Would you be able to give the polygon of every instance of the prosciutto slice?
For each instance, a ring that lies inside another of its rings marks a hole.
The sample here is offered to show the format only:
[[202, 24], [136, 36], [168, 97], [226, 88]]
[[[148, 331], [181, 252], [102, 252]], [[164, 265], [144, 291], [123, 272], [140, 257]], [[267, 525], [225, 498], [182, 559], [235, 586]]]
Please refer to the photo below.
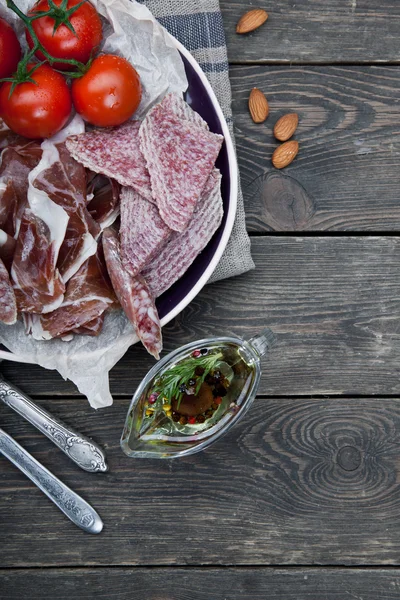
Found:
[[70, 136], [67, 140], [67, 147], [73, 157], [89, 169], [97, 173], [101, 173], [115, 179], [122, 185], [132, 187], [148, 200], [152, 201], [150, 179], [145, 160], [140, 150], [139, 135], [140, 121], [130, 121], [116, 128], [90, 131], [83, 134]]
[[31, 170], [35, 168], [41, 160], [42, 154], [40, 143], [24, 139], [14, 134], [10, 140], [10, 144], [1, 152], [0, 177], [0, 227], [8, 234], [13, 237], [18, 233], [20, 221], [24, 210], [27, 204], [28, 176]]
[[86, 323], [80, 327], [73, 329], [71, 333], [81, 335], [86, 335], [94, 337], [99, 335], [101, 332], [103, 327], [105, 316], [105, 312], [93, 320]]
[[111, 226], [119, 215], [120, 211], [120, 185], [116, 180], [100, 174], [89, 172], [87, 192], [87, 197], [90, 198], [87, 205], [87, 209], [94, 220], [100, 225], [101, 229]]
[[71, 131], [83, 129], [83, 122], [76, 117], [74, 121], [64, 130], [50, 140], [43, 142], [42, 147], [44, 152], [43, 159], [37, 168], [29, 175], [32, 188], [40, 191], [44, 194], [56, 205], [64, 210], [68, 218], [68, 225], [60, 247], [57, 266], [65, 283], [79, 270], [82, 264], [91, 256], [96, 253], [97, 247], [96, 239], [100, 232], [100, 228], [89, 213], [86, 207], [86, 172], [83, 166], [73, 159], [65, 145], [65, 139]]
[[1, 259], [0, 262], [0, 321], [8, 325], [11, 325], [15, 323], [17, 319], [17, 311], [15, 295], [11, 284], [8, 272]]
[[201, 125], [176, 116], [175, 109], [170, 106], [168, 102], [162, 102], [149, 111], [140, 128], [140, 147], [145, 157], [150, 175], [153, 197], [156, 201], [162, 218], [171, 229], [180, 232], [184, 231], [188, 225], [210, 174], [213, 169], [223, 141], [223, 137], [208, 131]]
[[107, 228], [103, 234], [103, 246], [106, 263], [113, 287], [120, 303], [127, 317], [134, 327], [138, 336], [149, 353], [158, 360], [162, 347], [161, 325], [155, 303], [144, 278], [140, 276], [132, 277], [123, 267], [120, 255], [120, 245], [116, 231], [112, 228]]
[[15, 250], [11, 273], [19, 312], [40, 313], [52, 312], [62, 303], [65, 287], [59, 272], [56, 268], [56, 263], [59, 245], [48, 225], [41, 219], [35, 216], [30, 208], [26, 208], [23, 215]]
[[221, 223], [223, 214], [223, 207], [220, 189], [221, 175], [216, 168], [208, 180], [200, 202], [189, 226], [184, 233], [173, 233], [164, 247], [146, 268], [142, 272], [154, 297], [158, 297], [163, 293], [185, 273], [193, 261], [209, 242]]
[[117, 306], [117, 299], [112, 288], [105, 264], [103, 252], [100, 244], [97, 254], [88, 259], [71, 279], [68, 284], [63, 303], [58, 309], [49, 314], [41, 316], [39, 322], [35, 321], [32, 327], [32, 335], [37, 339], [49, 339], [63, 336], [82, 328], [95, 330], [103, 322], [98, 320], [109, 308]]
[[0, 260], [2, 260], [6, 268], [9, 273], [11, 272], [11, 267], [15, 251], [16, 245], [16, 240], [10, 236], [3, 230], [0, 229]]
[[156, 206], [140, 196], [134, 189], [124, 187], [121, 193], [121, 225], [120, 229], [121, 247], [121, 255], [123, 266], [132, 276], [136, 276], [151, 260], [161, 249], [172, 232], [162, 219]]

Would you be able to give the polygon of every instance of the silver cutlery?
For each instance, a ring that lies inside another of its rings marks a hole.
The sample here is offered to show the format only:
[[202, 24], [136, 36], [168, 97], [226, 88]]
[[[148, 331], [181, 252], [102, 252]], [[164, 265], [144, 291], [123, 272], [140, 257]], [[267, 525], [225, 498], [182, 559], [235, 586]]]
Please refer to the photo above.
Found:
[[77, 432], [36, 404], [20, 390], [3, 379], [0, 374], [0, 400], [28, 421], [51, 440], [55, 444], [72, 460], [80, 467], [86, 471], [91, 472], [104, 472], [108, 470], [104, 451], [95, 443], [84, 436]]
[[103, 528], [103, 523], [97, 512], [84, 500], [69, 488], [41, 464], [11, 437], [0, 428], [0, 452], [16, 466], [47, 495], [70, 520], [85, 531], [89, 533], [97, 534], [101, 532]]

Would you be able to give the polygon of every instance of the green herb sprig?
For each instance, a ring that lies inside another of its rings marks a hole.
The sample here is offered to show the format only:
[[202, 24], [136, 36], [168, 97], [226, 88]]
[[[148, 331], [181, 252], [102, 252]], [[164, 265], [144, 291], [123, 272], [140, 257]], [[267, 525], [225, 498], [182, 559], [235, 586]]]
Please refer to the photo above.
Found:
[[217, 364], [223, 357], [222, 351], [214, 354], [208, 354], [204, 356], [196, 357], [191, 356], [184, 359], [163, 373], [161, 377], [157, 380], [155, 385], [152, 391], [158, 393], [160, 398], [165, 398], [169, 401], [176, 399], [178, 403], [178, 408], [185, 392], [180, 392], [180, 387], [187, 384], [188, 381], [196, 376], [196, 370], [199, 366], [204, 370], [203, 374], [197, 378], [195, 392], [196, 396], [199, 392], [200, 388], [208, 374], [214, 370]]

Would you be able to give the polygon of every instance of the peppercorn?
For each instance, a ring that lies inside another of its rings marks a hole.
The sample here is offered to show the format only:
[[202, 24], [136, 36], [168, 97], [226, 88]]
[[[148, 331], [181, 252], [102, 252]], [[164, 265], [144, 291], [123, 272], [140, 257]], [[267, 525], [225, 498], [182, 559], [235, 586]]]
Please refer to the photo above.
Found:
[[207, 419], [213, 416], [213, 411], [211, 410], [207, 410], [205, 414], [205, 416]]
[[196, 423], [196, 417], [194, 416], [192, 416], [188, 418], [188, 423], [192, 425]]
[[205, 422], [206, 419], [205, 419], [204, 415], [199, 415], [197, 418], [197, 422], [201, 424]]
[[215, 402], [212, 404], [212, 409], [215, 410], [217, 409], [219, 405]]
[[223, 397], [227, 395], [228, 392], [227, 391], [224, 386], [220, 385], [218, 385], [214, 388], [213, 393], [214, 397], [218, 397], [219, 396]]
[[222, 402], [222, 397], [218, 396], [216, 396], [214, 401], [217, 406], [219, 406]]
[[222, 377], [221, 371], [217, 370], [213, 372], [214, 379], [217, 381], [220, 381]]
[[205, 381], [208, 385], [212, 385], [216, 383], [216, 381], [214, 377], [210, 374], [208, 374], [205, 379]]
[[180, 419], [180, 415], [176, 412], [172, 414], [172, 418], [174, 422], [178, 422]]
[[198, 350], [193, 351], [192, 356], [192, 357], [197, 358], [200, 356], [201, 356], [201, 351], [197, 349]]
[[197, 366], [195, 370], [195, 374], [196, 376], [200, 376], [204, 374], [205, 369], [203, 367], [199, 366]]
[[188, 385], [191, 387], [192, 387], [196, 384], [196, 380], [195, 379], [191, 379], [188, 381]]
[[183, 384], [179, 387], [179, 391], [182, 393], [185, 393], [187, 388], [186, 389], [186, 385], [184, 384]]
[[204, 355], [208, 354], [208, 349], [204, 348], [202, 349], [201, 350], [201, 354]]
[[186, 417], [182, 416], [179, 420], [179, 422], [181, 425], [185, 425], [187, 424], [187, 420]]
[[164, 411], [169, 412], [171, 409], [171, 404], [169, 403], [167, 403], [163, 405], [163, 407]]

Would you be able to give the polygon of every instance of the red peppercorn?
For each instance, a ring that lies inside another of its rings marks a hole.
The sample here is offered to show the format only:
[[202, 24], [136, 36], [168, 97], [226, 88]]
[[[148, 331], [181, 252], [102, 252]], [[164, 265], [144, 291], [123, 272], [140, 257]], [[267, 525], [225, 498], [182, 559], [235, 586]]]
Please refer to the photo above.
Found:
[[193, 351], [192, 356], [192, 357], [197, 358], [200, 356], [201, 356], [201, 351], [197, 349], [198, 350]]
[[219, 396], [214, 399], [215, 404], [220, 405], [222, 402], [222, 397]]
[[149, 404], [153, 404], [157, 401], [158, 395], [157, 393], [152, 393], [149, 398], [148, 400]]
[[192, 425], [196, 423], [196, 417], [192, 416], [188, 418], [188, 423]]

